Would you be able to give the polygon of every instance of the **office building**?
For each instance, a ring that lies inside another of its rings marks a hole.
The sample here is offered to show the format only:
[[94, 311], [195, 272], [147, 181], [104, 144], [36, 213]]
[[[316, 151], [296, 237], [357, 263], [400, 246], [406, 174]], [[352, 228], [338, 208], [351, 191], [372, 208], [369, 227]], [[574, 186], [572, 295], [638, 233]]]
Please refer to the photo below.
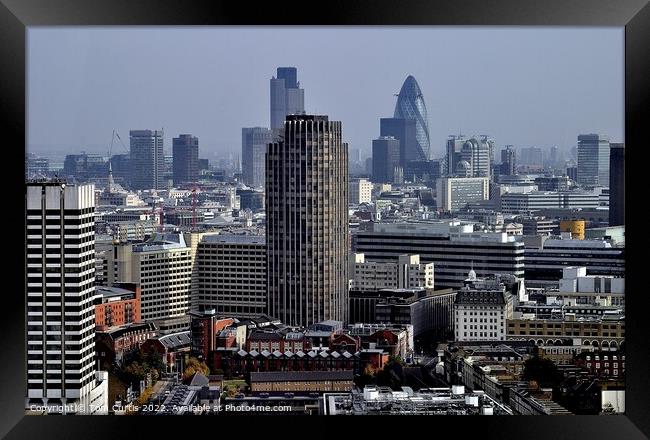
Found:
[[522, 231], [523, 235], [554, 235], [559, 233], [559, 224], [557, 220], [552, 219], [541, 216], [519, 216], [515, 218], [515, 222], [522, 224]]
[[156, 321], [184, 317], [190, 308], [190, 299], [192, 275], [193, 271], [191, 249], [186, 243], [184, 235], [180, 233], [166, 233], [155, 235], [145, 242], [137, 243], [117, 243], [113, 245], [113, 252], [109, 253], [107, 260], [108, 276], [108, 285], [111, 286], [117, 282], [139, 283], [141, 292], [141, 318], [146, 321]]
[[375, 290], [391, 288], [396, 289], [428, 288], [434, 289], [434, 263], [420, 264], [419, 255], [400, 255], [397, 261], [391, 262], [382, 262], [366, 261], [363, 253], [355, 253], [350, 256], [350, 289], [357, 290]]
[[364, 253], [366, 258], [376, 261], [394, 261], [402, 254], [419, 254], [421, 263], [434, 263], [434, 273], [436, 288], [457, 288], [462, 286], [467, 274], [473, 268], [480, 277], [496, 274], [510, 274], [518, 278], [524, 278], [524, 245], [505, 233], [494, 233], [474, 232], [472, 224], [462, 224], [456, 221], [434, 223], [374, 223], [371, 230], [357, 231], [353, 237], [352, 248], [354, 252]]
[[255, 188], [264, 186], [265, 182], [265, 157], [268, 144], [273, 141], [273, 132], [267, 128], [259, 127], [252, 127], [250, 128], [242, 128], [242, 178], [244, 183]]
[[430, 139], [427, 110], [422, 92], [416, 80], [413, 76], [409, 75], [404, 82], [398, 95], [394, 114], [394, 118], [409, 119], [415, 120], [416, 132], [416, 150], [406, 149], [405, 156], [405, 160], [429, 160], [430, 148]]
[[560, 220], [559, 231], [561, 233], [565, 232], [571, 234], [570, 237], [577, 240], [584, 240], [585, 236], [585, 220]]
[[198, 182], [199, 171], [198, 167], [199, 153], [199, 139], [189, 134], [182, 134], [177, 138], [173, 138], [173, 182], [175, 186], [189, 183], [194, 184]]
[[562, 275], [563, 268], [571, 266], [583, 266], [587, 268], [587, 273], [591, 275], [611, 275], [617, 277], [625, 277], [625, 248], [621, 246], [613, 246], [605, 240], [591, 240], [553, 239], [545, 237], [532, 237], [528, 240], [524, 235], [525, 251], [525, 278], [528, 286], [556, 286]]
[[463, 135], [459, 134], [458, 136], [454, 135], [450, 135], [447, 140], [446, 149], [445, 175], [449, 177], [455, 176], [458, 168], [458, 163], [462, 160], [461, 156], [461, 152], [466, 139]]
[[130, 130], [130, 162], [131, 166], [130, 181], [132, 190], [161, 189], [166, 188], [164, 175], [165, 165], [165, 161], [163, 147], [163, 134], [162, 130]]
[[400, 161], [400, 142], [392, 136], [382, 136], [377, 139], [373, 140], [372, 147], [372, 159], [373, 183], [396, 183], [396, 177], [399, 177]]
[[355, 205], [363, 203], [371, 203], [371, 199], [372, 193], [373, 183], [366, 179], [358, 178], [360, 179], [350, 179], [349, 188], [349, 203]]
[[86, 181], [92, 178], [101, 177], [105, 177], [107, 173], [107, 166], [105, 158], [101, 155], [97, 154], [89, 154], [83, 153], [81, 154], [70, 154], [65, 156], [63, 171], [63, 176], [73, 179], [76, 181]]
[[512, 145], [507, 145], [501, 152], [501, 160], [500, 175], [516, 175], [516, 151]]
[[501, 205], [501, 211], [505, 214], [528, 214], [545, 209], [589, 209], [598, 208], [599, 204], [599, 195], [593, 192], [579, 191], [532, 191], [525, 193], [519, 193], [511, 192], [500, 195]]
[[348, 167], [347, 144], [343, 143], [341, 121], [329, 121], [328, 116], [302, 115], [291, 115], [286, 117], [283, 141], [270, 144], [267, 159], [266, 195], [268, 291], [268, 314], [290, 325], [307, 325], [329, 319], [347, 322], [348, 239]]
[[623, 143], [610, 143], [609, 200], [609, 226], [619, 226], [625, 224], [625, 147]]
[[391, 136], [399, 141], [399, 164], [404, 167], [408, 160], [417, 160], [418, 154], [415, 154], [419, 148], [416, 136], [416, 120], [405, 118], [380, 118], [380, 137]]
[[457, 211], [464, 208], [470, 203], [489, 200], [489, 177], [445, 177], [437, 180], [436, 189], [438, 210], [449, 212]]
[[199, 310], [214, 310], [219, 317], [253, 318], [266, 313], [267, 297], [266, 243], [265, 236], [219, 234], [217, 235], [206, 235], [200, 242], [198, 248], [199, 285], [197, 305]]
[[281, 135], [284, 131], [284, 127], [285, 117], [288, 115], [305, 114], [304, 95], [304, 90], [300, 88], [300, 84], [297, 79], [297, 69], [294, 67], [278, 67], [276, 74], [270, 81], [270, 112], [271, 116], [270, 123], [270, 128], [274, 132], [274, 136]]
[[28, 181], [26, 188], [26, 251], [25, 310], [26, 326], [26, 409], [37, 412], [66, 414], [79, 413], [107, 413], [108, 374], [96, 370], [94, 335], [95, 322], [94, 303], [96, 294], [95, 277], [94, 185], [67, 185], [59, 181], [40, 182]]
[[485, 177], [490, 178], [491, 174], [492, 157], [494, 148], [494, 141], [486, 136], [482, 136], [478, 137], [474, 136], [464, 142], [460, 152], [460, 160], [466, 162], [469, 166], [468, 175], [460, 177]]
[[577, 157], [577, 183], [586, 187], [605, 186], [609, 185], [610, 150], [609, 137], [596, 134], [585, 134], [578, 136]]

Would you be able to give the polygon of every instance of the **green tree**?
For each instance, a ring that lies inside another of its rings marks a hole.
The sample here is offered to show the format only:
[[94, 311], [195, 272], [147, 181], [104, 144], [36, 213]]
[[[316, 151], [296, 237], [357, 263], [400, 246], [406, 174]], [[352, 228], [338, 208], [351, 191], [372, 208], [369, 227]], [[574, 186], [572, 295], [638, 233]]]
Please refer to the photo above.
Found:
[[537, 357], [533, 357], [525, 361], [524, 366], [523, 379], [525, 380], [537, 382], [541, 387], [557, 388], [564, 378], [553, 361]]

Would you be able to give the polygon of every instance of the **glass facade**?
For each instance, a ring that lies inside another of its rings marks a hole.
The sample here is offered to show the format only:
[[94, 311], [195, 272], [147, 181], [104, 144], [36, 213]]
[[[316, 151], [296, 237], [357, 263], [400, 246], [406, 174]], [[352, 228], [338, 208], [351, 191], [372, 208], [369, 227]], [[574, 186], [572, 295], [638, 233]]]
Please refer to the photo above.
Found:
[[416, 123], [416, 151], [411, 151], [407, 152], [407, 159], [414, 160], [428, 160], [430, 152], [430, 137], [428, 123], [428, 116], [423, 96], [420, 88], [414, 77], [409, 75], [403, 84], [398, 97], [393, 118], [415, 119]]

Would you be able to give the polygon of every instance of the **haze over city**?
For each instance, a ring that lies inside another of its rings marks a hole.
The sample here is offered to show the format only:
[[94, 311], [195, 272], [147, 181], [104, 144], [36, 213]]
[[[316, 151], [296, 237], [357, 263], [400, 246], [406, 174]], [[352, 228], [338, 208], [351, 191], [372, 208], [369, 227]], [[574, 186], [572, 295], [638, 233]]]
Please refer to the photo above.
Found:
[[[269, 126], [269, 81], [278, 66], [297, 66], [300, 85], [305, 91], [305, 106], [307, 113], [324, 114], [342, 122], [343, 139], [367, 157], [372, 140], [379, 135], [379, 117], [392, 117], [397, 94], [406, 76], [413, 75], [420, 85], [428, 109], [432, 157], [442, 157], [448, 134], [488, 134], [500, 145], [574, 147], [579, 133], [602, 133], [614, 141], [624, 142], [624, 28], [424, 27], [295, 27], [291, 28], [251, 27], [152, 28], [90, 27], [85, 28], [31, 28], [28, 32], [28, 152], [58, 157], [82, 151], [107, 154], [113, 128], [121, 135], [128, 150], [128, 134], [131, 129], [165, 129], [165, 151], [171, 151], [171, 138], [188, 132], [200, 139], [201, 157], [213, 158], [215, 153], [241, 153], [241, 127]], [[117, 143], [112, 154], [126, 151]]]

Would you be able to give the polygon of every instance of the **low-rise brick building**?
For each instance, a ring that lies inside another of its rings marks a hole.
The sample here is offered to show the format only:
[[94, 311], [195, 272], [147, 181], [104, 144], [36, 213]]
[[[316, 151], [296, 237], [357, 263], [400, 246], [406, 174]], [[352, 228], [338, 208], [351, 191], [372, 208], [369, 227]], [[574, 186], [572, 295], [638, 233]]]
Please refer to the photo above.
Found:
[[353, 381], [353, 370], [342, 370], [340, 371], [285, 371], [263, 372], [251, 372], [248, 380], [252, 394], [263, 393], [281, 393], [292, 392], [296, 393], [307, 392], [313, 393], [336, 392], [350, 392], [354, 386]]

